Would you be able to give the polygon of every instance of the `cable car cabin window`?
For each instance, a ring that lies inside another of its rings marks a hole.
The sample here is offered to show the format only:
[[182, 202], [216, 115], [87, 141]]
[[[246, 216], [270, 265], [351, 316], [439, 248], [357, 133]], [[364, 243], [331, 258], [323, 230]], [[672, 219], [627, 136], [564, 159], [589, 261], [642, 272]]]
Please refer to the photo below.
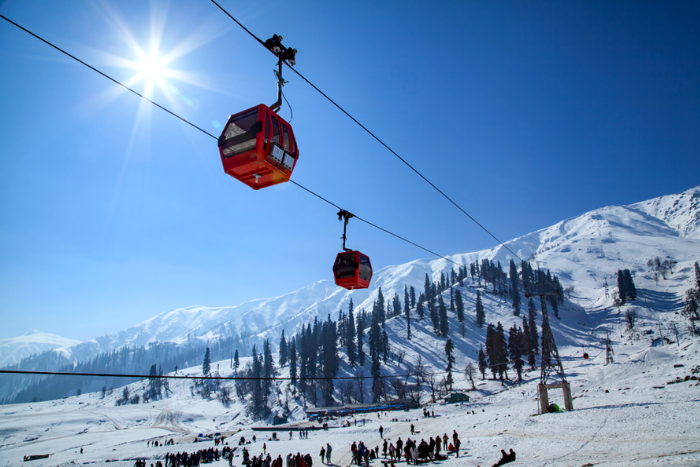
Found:
[[342, 254], [338, 256], [334, 269], [335, 275], [338, 279], [349, 277], [354, 277], [356, 270], [358, 266], [355, 260], [355, 256], [354, 252], [349, 252], [351, 253]]
[[370, 261], [368, 257], [362, 254], [360, 254], [359, 278], [363, 280], [370, 281], [373, 273]]
[[289, 136], [289, 148], [290, 146], [289, 152], [296, 158], [297, 153], [296, 150], [296, 143], [293, 134], [291, 130], [291, 126], [288, 125], [287, 128], [288, 128]]
[[275, 116], [271, 116], [272, 124], [272, 135], [271, 142], [274, 143], [280, 144], [280, 134], [278, 121], [276, 117]]
[[283, 149], [286, 151], [291, 152], [290, 149], [290, 143], [289, 132], [287, 126], [283, 124], [282, 126], [283, 138]]
[[222, 147], [222, 154], [227, 158], [254, 149], [256, 145], [256, 135], [262, 130], [263, 124], [258, 119], [258, 111], [257, 108], [237, 117], [229, 123], [224, 134], [225, 141]]

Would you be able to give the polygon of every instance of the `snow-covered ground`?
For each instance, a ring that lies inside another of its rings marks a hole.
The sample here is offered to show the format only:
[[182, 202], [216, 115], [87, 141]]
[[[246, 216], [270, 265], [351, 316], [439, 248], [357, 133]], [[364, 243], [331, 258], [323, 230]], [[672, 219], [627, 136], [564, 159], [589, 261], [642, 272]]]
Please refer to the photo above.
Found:
[[[273, 457], [291, 452], [311, 453], [317, 462], [321, 446], [330, 443], [333, 447], [333, 464], [350, 465], [350, 443], [362, 440], [370, 447], [381, 444], [377, 428], [382, 424], [387, 439], [410, 438], [410, 421], [420, 430], [417, 439], [458, 430], [465, 452], [458, 460], [452, 456], [443, 465], [490, 466], [498, 460], [500, 449], [515, 449], [518, 465], [666, 465], [687, 466], [700, 465], [700, 405], [698, 380], [670, 384], [666, 383], [688, 375], [700, 364], [700, 342], [687, 340], [665, 346], [650, 346], [648, 339], [630, 340], [616, 346], [615, 363], [607, 366], [601, 349], [588, 349], [593, 358], [584, 361], [578, 348], [566, 347], [561, 350], [574, 398], [573, 412], [537, 415], [536, 388], [538, 372], [529, 372], [522, 384], [508, 384], [504, 387], [497, 381], [477, 379], [477, 390], [468, 392], [472, 399], [469, 404], [431, 405], [436, 417], [424, 419], [420, 410], [368, 416], [366, 424], [311, 433], [308, 439], [300, 440], [296, 434], [291, 442], [283, 425], [279, 427], [280, 442], [266, 442]], [[57, 401], [7, 406], [0, 408], [0, 465], [19, 465], [25, 455], [51, 453], [50, 459], [33, 461], [30, 465], [45, 466], [88, 464], [133, 465], [136, 458], [145, 458], [149, 464], [163, 458], [166, 452], [192, 451], [211, 446], [213, 442], [193, 443], [196, 434], [219, 432], [232, 435], [231, 446], [242, 435], [250, 439], [252, 422], [241, 414], [241, 406], [235, 403], [227, 408], [217, 401], [205, 401], [174, 388], [178, 397], [150, 403], [117, 407], [112, 405], [116, 393], [102, 401], [99, 394], [88, 394]], [[177, 445], [165, 447], [147, 447], [147, 440], [174, 438]], [[257, 432], [258, 441], [248, 447], [252, 455], [262, 451], [263, 440], [270, 434]], [[458, 388], [469, 389], [469, 383], [458, 376]], [[551, 398], [561, 404], [561, 395], [552, 390]], [[238, 457], [233, 464], [240, 466], [242, 458]]]

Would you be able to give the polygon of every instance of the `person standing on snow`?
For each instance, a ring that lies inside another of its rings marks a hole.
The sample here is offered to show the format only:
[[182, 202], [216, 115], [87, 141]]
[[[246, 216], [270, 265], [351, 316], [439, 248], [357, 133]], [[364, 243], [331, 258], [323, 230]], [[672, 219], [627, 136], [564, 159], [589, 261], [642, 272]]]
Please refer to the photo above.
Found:
[[331, 458], [332, 448], [330, 444], [328, 443], [327, 442], [326, 449], [326, 455], [327, 463], [330, 464], [331, 462]]

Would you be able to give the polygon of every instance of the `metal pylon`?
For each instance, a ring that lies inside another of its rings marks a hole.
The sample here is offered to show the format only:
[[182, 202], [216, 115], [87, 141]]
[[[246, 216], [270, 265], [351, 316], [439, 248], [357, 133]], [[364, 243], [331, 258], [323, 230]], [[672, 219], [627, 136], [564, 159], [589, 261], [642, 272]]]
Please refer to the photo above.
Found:
[[562, 382], [566, 382], [566, 378], [558, 351], [550, 328], [546, 303], [547, 294], [540, 294], [542, 314], [542, 351], [541, 374], [541, 384], [547, 384], [547, 381], [553, 372], [559, 375]]
[[[570, 385], [566, 380], [566, 378], [558, 351], [550, 328], [546, 303], [547, 296], [556, 296], [560, 294], [560, 290], [553, 284], [541, 284], [537, 283], [526, 290], [526, 295], [528, 298], [532, 296], [539, 296], [541, 301], [542, 317], [542, 347], [541, 380], [538, 386], [540, 413], [546, 413], [550, 410], [548, 394], [548, 389], [560, 388], [563, 390], [565, 407], [567, 411], [573, 410]], [[547, 381], [553, 373], [558, 374], [562, 381], [549, 385]]]

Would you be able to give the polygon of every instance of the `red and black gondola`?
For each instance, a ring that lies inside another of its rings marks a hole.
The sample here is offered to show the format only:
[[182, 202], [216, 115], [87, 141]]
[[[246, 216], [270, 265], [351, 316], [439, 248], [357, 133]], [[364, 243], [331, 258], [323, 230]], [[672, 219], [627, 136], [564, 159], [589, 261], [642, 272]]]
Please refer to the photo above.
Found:
[[254, 107], [230, 116], [218, 141], [224, 171], [228, 174], [256, 190], [289, 181], [298, 159], [299, 152], [291, 125], [263, 103]]
[[369, 257], [358, 251], [350, 251], [338, 253], [333, 268], [336, 285], [351, 290], [368, 288], [372, 278], [373, 272]]

